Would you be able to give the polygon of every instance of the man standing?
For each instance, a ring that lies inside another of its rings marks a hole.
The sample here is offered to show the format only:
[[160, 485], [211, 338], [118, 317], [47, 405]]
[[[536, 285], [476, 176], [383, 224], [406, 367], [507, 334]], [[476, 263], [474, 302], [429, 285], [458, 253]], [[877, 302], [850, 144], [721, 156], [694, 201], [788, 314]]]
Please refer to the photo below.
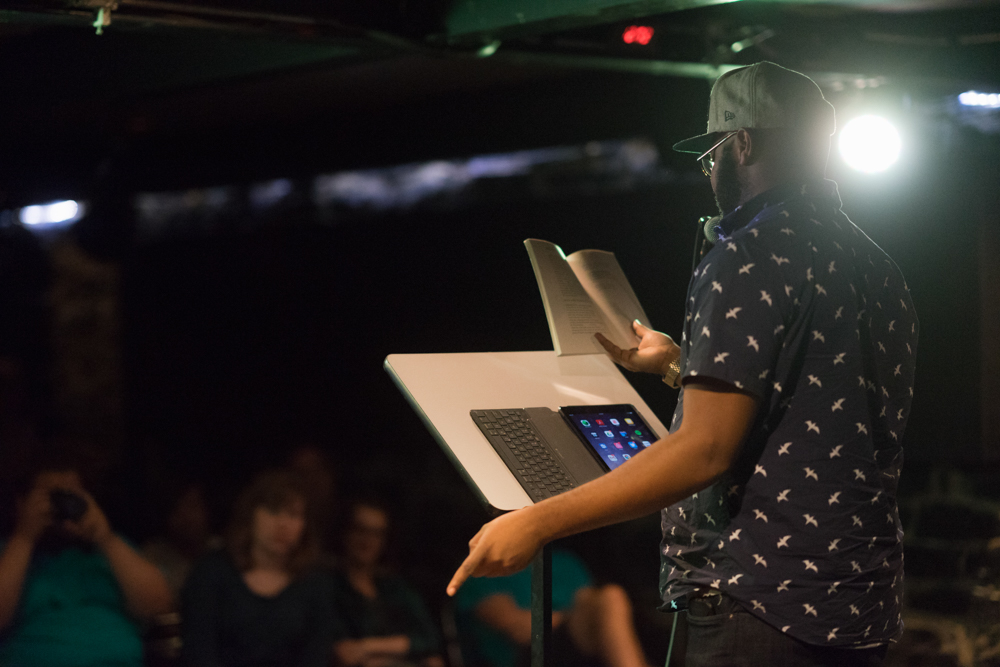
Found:
[[523, 567], [543, 544], [559, 537], [663, 509], [660, 588], [665, 610], [688, 609], [689, 639], [687, 665], [877, 665], [901, 631], [902, 535], [896, 504], [902, 437], [911, 404], [918, 321], [904, 281], [896, 265], [842, 213], [835, 183], [823, 179], [835, 113], [814, 82], [803, 75], [765, 62], [726, 73], [712, 87], [707, 133], [678, 143], [674, 149], [698, 154], [723, 214], [711, 231], [717, 241], [692, 276], [681, 345], [636, 323], [637, 348], [622, 350], [600, 337], [609, 354], [627, 369], [656, 372], [684, 384], [669, 434], [637, 458], [590, 484], [489, 522], [470, 542], [470, 553], [448, 588], [453, 593], [466, 577], [498, 575]]

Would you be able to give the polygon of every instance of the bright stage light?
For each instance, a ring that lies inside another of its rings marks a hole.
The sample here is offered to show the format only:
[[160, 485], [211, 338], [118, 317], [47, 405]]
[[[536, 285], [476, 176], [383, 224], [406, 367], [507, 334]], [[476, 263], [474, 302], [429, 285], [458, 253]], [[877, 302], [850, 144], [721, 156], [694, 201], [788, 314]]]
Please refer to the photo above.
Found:
[[838, 145], [841, 156], [848, 165], [857, 170], [866, 173], [875, 173], [884, 171], [893, 165], [898, 160], [901, 149], [901, 142], [899, 134], [895, 127], [886, 119], [876, 116], [868, 115], [853, 119], [840, 130]]
[[636, 43], [642, 45], [648, 45], [654, 34], [654, 28], [647, 26], [640, 26], [634, 25], [629, 27], [623, 32], [622, 39], [627, 44], [631, 44]]
[[74, 200], [67, 200], [29, 206], [20, 209], [19, 218], [22, 224], [29, 226], [50, 225], [63, 225], [75, 222], [82, 216], [83, 207]]
[[963, 93], [958, 96], [959, 103], [964, 106], [971, 107], [1000, 108], [1000, 94], [992, 93], [984, 93], [970, 90]]

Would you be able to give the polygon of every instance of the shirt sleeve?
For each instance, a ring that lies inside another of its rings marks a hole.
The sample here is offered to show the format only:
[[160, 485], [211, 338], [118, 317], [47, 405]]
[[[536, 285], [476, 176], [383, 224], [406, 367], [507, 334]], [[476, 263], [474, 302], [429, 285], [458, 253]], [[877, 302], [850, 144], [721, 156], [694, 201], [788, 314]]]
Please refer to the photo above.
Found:
[[216, 620], [221, 612], [219, 605], [219, 590], [223, 583], [225, 562], [219, 554], [210, 554], [196, 565], [187, 580], [181, 594], [183, 623], [182, 627], [183, 651], [185, 664], [195, 667], [222, 667], [219, 652]]
[[739, 239], [722, 242], [707, 256], [693, 278], [684, 330], [684, 377], [702, 376], [721, 380], [765, 399], [776, 381], [772, 374], [785, 337], [795, 298], [796, 283], [792, 278], [792, 258], [786, 257], [779, 246], [777, 251], [763, 249], [755, 236], [749, 234]]
[[309, 575], [308, 588], [311, 594], [310, 628], [301, 654], [300, 667], [327, 667], [330, 663], [331, 648], [336, 637], [344, 636], [335, 616], [329, 578], [325, 572], [317, 571]]
[[552, 603], [554, 611], [564, 611], [571, 608], [575, 601], [576, 593], [581, 589], [592, 586], [592, 579], [586, 566], [580, 558], [573, 552], [559, 549], [553, 551], [552, 564]]
[[527, 606], [530, 602], [530, 571], [526, 570], [515, 574], [502, 577], [473, 577], [468, 579], [459, 590], [455, 601], [456, 611], [464, 613], [472, 611], [479, 603], [493, 595], [502, 594], [510, 595], [518, 606]]

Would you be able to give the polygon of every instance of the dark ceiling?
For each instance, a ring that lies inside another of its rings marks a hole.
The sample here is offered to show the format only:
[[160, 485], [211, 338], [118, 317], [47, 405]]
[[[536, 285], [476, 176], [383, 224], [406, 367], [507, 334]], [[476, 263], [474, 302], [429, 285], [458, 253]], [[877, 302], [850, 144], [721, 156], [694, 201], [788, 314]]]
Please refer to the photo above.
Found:
[[[624, 103], [640, 104], [644, 89], [659, 103], [675, 100], [678, 94], [699, 96], [695, 116], [703, 114], [705, 85], [726, 67], [767, 59], [810, 73], [828, 90], [875, 86], [927, 100], [969, 89], [1000, 90], [1000, 1], [860, 0], [845, 2], [721, 2], [717, 0], [432, 0], [372, 0], [352, 3], [309, 0], [178, 0], [25, 0], [5, 3], [0, 13], [0, 89], [3, 123], [0, 144], [7, 158], [0, 170], [0, 203], [73, 186], [73, 173], [94, 172], [103, 158], [136, 151], [167, 160], [178, 184], [178, 171], [192, 174], [188, 180], [213, 177], [211, 170], [167, 159], [167, 154], [212, 145], [215, 152], [234, 149], [250, 133], [268, 129], [262, 143], [308, 145], [310, 133], [337, 135], [323, 161], [302, 161], [301, 169], [356, 165], [424, 157], [436, 138], [442, 151], [469, 151], [532, 146], [548, 135], [572, 141], [560, 115], [536, 114], [538, 128], [503, 128], [502, 120], [545, 95], [561, 95], [568, 105], [558, 113], [580, 113], [580, 139], [607, 120], [607, 105], [586, 102], [610, 90]], [[648, 45], [623, 43], [623, 28], [638, 21], [655, 29]], [[442, 136], [450, 131], [480, 138], [461, 145]], [[152, 176], [142, 186], [172, 183]], [[685, 79], [702, 81], [697, 87], [677, 82]], [[107, 23], [98, 35], [93, 23]]]

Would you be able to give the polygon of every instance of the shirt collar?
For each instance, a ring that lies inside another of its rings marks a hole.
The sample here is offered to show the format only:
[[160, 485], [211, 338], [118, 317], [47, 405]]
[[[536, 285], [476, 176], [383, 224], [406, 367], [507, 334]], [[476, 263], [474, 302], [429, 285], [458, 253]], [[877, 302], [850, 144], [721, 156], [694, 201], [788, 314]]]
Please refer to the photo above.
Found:
[[726, 239], [739, 229], [749, 225], [766, 209], [796, 199], [803, 199], [825, 209], [839, 210], [842, 204], [836, 183], [830, 180], [824, 179], [812, 181], [788, 183], [777, 186], [757, 195], [720, 219], [716, 227], [720, 240]]

